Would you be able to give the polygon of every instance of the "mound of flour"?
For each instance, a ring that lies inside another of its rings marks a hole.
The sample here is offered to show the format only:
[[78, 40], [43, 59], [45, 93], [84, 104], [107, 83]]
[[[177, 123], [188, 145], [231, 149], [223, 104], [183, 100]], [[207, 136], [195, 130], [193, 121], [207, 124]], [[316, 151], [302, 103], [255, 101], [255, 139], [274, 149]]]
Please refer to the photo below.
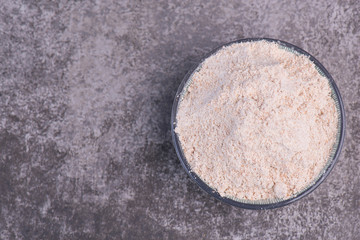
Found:
[[277, 44], [264, 41], [236, 43], [221, 49], [203, 62], [200, 70], [193, 74], [192, 81], [179, 105], [177, 116], [177, 125], [175, 131], [178, 135], [185, 155], [193, 171], [220, 194], [246, 200], [287, 199], [310, 184], [320, 173], [326, 163], [335, 140], [338, 119], [335, 105], [327, 79], [319, 74], [314, 65], [306, 56], [294, 54], [281, 48]]

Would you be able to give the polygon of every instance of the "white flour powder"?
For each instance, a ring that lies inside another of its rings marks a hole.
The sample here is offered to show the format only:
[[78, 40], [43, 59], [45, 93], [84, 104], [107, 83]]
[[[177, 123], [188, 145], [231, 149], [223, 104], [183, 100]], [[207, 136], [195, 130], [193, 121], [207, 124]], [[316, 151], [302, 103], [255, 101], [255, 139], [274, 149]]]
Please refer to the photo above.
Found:
[[223, 196], [229, 196], [247, 200], [284, 199], [288, 198], [310, 184], [320, 173], [326, 163], [335, 140], [337, 125], [336, 108], [327, 79], [319, 74], [314, 65], [307, 57], [295, 54], [280, 48], [277, 44], [264, 41], [233, 44], [223, 48], [203, 62], [201, 69], [193, 74], [192, 81], [179, 106], [177, 114], [177, 125], [175, 130], [179, 137], [185, 156], [193, 171]]

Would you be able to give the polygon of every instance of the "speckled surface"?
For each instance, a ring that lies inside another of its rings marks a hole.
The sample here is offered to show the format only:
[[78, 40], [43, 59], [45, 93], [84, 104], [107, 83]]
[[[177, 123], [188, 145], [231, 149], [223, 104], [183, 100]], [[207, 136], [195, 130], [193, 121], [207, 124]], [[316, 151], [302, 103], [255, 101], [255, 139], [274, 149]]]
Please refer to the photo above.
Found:
[[[277, 3], [273, 1], [167, 1], [104, 0], [100, 1], [36, 1], [2, 0], [0, 6], [0, 239], [308, 239], [360, 239], [360, 60], [360, 1], [304, 1]], [[282, 39], [303, 48], [320, 60], [333, 76], [343, 96], [347, 117], [347, 134], [342, 154], [332, 173], [318, 189], [307, 197], [291, 205], [276, 210], [256, 211], [237, 209], [209, 197], [193, 183], [182, 168], [172, 147], [169, 124], [172, 101], [179, 83], [192, 64], [208, 51], [220, 44], [243, 37], [269, 37]]]

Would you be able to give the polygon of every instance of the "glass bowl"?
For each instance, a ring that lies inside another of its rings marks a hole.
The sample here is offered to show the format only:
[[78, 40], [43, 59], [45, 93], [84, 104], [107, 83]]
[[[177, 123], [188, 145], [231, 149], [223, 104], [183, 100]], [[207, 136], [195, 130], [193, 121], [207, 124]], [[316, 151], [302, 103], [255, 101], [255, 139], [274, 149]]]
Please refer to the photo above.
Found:
[[[239, 208], [252, 209], [271, 209], [284, 206], [294, 202], [304, 197], [313, 191], [322, 183], [332, 170], [339, 157], [342, 148], [345, 135], [345, 113], [342, 99], [339, 91], [332, 77], [322, 64], [311, 55], [302, 49], [289, 43], [280, 40], [267, 38], [247, 38], [230, 42], [220, 46], [207, 54], [194, 66], [190, 70], [185, 76], [178, 88], [173, 104], [171, 116], [171, 131], [173, 143], [178, 157], [183, 167], [192, 180], [204, 191], [217, 199], [221, 201]], [[183, 152], [180, 141], [175, 131], [177, 120], [176, 118], [178, 107], [183, 95], [186, 91], [187, 87], [190, 83], [191, 78], [194, 72], [200, 68], [203, 61], [225, 46], [228, 46], [235, 43], [261, 41], [276, 42], [280, 47], [297, 54], [301, 54], [307, 56], [314, 63], [316, 68], [320, 74], [328, 79], [332, 92], [331, 96], [334, 99], [338, 115], [338, 124], [336, 140], [327, 163], [317, 178], [304, 189], [292, 197], [288, 199], [272, 202], [251, 201], [232, 198], [222, 196], [201, 179], [196, 173], [192, 171], [190, 166]]]

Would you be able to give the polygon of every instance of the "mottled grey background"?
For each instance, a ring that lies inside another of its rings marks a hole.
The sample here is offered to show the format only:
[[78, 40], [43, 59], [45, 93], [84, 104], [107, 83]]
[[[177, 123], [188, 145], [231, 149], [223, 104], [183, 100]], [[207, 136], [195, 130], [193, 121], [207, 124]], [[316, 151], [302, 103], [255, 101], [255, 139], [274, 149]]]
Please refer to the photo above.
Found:
[[[246, 1], [122, 0], [72, 1], [0, 0], [0, 239], [360, 239], [360, 145], [360, 1]], [[342, 155], [330, 176], [315, 192], [298, 202], [280, 209], [261, 211], [242, 210], [224, 204], [206, 195], [191, 181], [182, 168], [172, 147], [169, 124], [172, 101], [178, 85], [191, 65], [208, 51], [222, 43], [245, 37], [267, 37], [278, 38], [302, 47], [320, 60], [333, 76], [343, 96], [347, 117], [347, 135]]]

